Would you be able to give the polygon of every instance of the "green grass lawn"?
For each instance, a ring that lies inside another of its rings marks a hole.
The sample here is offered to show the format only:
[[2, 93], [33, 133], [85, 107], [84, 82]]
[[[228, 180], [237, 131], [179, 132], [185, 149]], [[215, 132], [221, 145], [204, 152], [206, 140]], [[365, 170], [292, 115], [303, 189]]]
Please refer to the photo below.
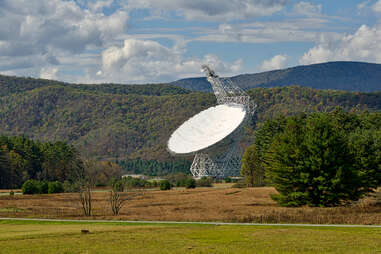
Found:
[[[0, 253], [148, 253], [347, 253], [381, 253], [381, 228], [346, 228], [324, 227], [234, 226], [230, 226], [171, 224], [99, 223], [53, 222], [25, 221], [0, 221]], [[90, 234], [81, 234], [82, 229], [90, 230]]]

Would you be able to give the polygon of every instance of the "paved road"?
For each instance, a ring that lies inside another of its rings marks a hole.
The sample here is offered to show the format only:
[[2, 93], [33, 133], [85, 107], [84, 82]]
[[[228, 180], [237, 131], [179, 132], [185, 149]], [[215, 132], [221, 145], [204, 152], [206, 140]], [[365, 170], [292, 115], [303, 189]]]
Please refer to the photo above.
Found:
[[127, 223], [154, 224], [183, 224], [216, 225], [226, 225], [249, 226], [279, 226], [284, 227], [282, 226], [303, 227], [330, 227], [353, 228], [381, 228], [381, 225], [357, 225], [335, 224], [271, 224], [249, 223], [235, 223], [213, 222], [191, 222], [169, 221], [136, 221], [114, 220], [83, 220], [61, 219], [44, 219], [22, 218], [0, 218], [0, 222], [1, 220], [24, 221], [36, 221], [59, 222], [84, 222], [99, 223], [97, 222], [104, 223], [124, 223], [129, 224]]

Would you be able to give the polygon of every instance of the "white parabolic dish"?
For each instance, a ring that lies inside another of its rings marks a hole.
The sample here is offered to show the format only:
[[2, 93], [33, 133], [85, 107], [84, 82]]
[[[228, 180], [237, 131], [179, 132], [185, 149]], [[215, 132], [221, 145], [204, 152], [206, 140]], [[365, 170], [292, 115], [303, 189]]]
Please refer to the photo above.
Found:
[[197, 114], [185, 122], [176, 130], [172, 134], [168, 142], [168, 148], [171, 153], [175, 154], [184, 155], [193, 154], [210, 147], [227, 137], [237, 129], [245, 119], [246, 114], [246, 110], [244, 106], [240, 104], [230, 103], [232, 104], [224, 104], [209, 108]]

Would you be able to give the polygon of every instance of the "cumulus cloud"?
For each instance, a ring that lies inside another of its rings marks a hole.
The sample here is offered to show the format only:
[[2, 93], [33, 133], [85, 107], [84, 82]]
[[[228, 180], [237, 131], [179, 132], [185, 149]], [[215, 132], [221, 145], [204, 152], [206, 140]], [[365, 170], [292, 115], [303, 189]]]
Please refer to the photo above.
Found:
[[[120, 5], [109, 15], [104, 14], [105, 10], [109, 10], [116, 6], [118, 1], [112, 0], [92, 1], [78, 0], [0, 0], [0, 73], [13, 73], [19, 75], [78, 82], [110, 82], [139, 83], [168, 81], [200, 74], [199, 70], [202, 63], [208, 63], [214, 65], [219, 72], [227, 74], [238, 73], [242, 65], [242, 61], [238, 60], [230, 63], [225, 63], [216, 56], [208, 54], [202, 57], [184, 57], [186, 50], [186, 41], [180, 36], [172, 38], [168, 35], [160, 35], [174, 40], [176, 44], [172, 47], [166, 47], [148, 37], [157, 38], [153, 35], [147, 34], [136, 35], [147, 39], [129, 39], [124, 42], [122, 38], [131, 38], [135, 36], [127, 35], [128, 9]], [[181, 1], [174, 3], [197, 9], [198, 2]], [[169, 7], [169, 1], [164, 0], [164, 8]], [[150, 1], [143, 1], [139, 5], [149, 5]], [[217, 11], [216, 15], [225, 11]]]
[[208, 54], [201, 58], [185, 58], [184, 53], [185, 49], [176, 45], [171, 48], [166, 47], [155, 41], [148, 40], [126, 39], [122, 47], [112, 47], [105, 49], [102, 53], [102, 69], [97, 74], [98, 78], [110, 80], [117, 82], [141, 83], [144, 82], [172, 81], [181, 77], [200, 76], [200, 66], [205, 63], [211, 65], [220, 73], [225, 75], [234, 74], [241, 70], [242, 61], [238, 60], [232, 63], [226, 63], [222, 61], [215, 55]]
[[295, 4], [294, 7], [294, 11], [298, 14], [306, 16], [316, 16], [321, 14], [322, 10], [322, 6], [321, 4], [315, 5], [313, 3], [301, 1], [301, 2]]
[[377, 13], [381, 13], [381, 0], [379, 0], [373, 5], [371, 6], [373, 7], [371, 7], [373, 11]]
[[287, 55], [275, 55], [275, 56], [268, 60], [263, 61], [263, 62], [260, 68], [262, 72], [263, 71], [268, 71], [272, 70], [281, 69], [285, 67], [287, 62]]
[[[36, 0], [32, 1], [22, 0], [1, 0], [0, 5], [0, 54], [3, 58], [6, 57], [15, 64], [19, 62], [21, 66], [15, 66], [22, 68], [26, 66], [30, 67], [34, 66], [37, 72], [42, 68], [46, 66], [55, 65], [59, 64], [59, 56], [74, 55], [79, 54], [90, 48], [99, 48], [109, 43], [112, 39], [120, 34], [125, 32], [128, 18], [128, 13], [122, 10], [118, 10], [108, 16], [104, 15], [101, 9], [110, 5], [112, 1], [102, 1], [94, 3], [88, 3], [89, 7], [81, 8], [75, 1], [49, 0]], [[6, 68], [4, 63], [1, 68]], [[19, 58], [15, 62], [13, 58]]]
[[162, 13], [169, 10], [178, 12], [176, 13], [184, 16], [190, 20], [236, 20], [270, 15], [283, 9], [283, 8], [288, 2], [288, 0], [270, 0], [272, 1], [264, 0], [191, 0], [193, 1], [185, 0], [131, 0], [128, 2], [130, 7], [135, 8], [148, 8], [160, 13]]
[[341, 60], [348, 61], [364, 61], [381, 63], [381, 25], [376, 25], [371, 27], [363, 25], [353, 34], [345, 35], [340, 38], [330, 38], [322, 37], [318, 43], [304, 54], [300, 60], [300, 64], [310, 64], [331, 61], [337, 61]]
[[52, 80], [57, 79], [57, 75], [58, 69], [57, 67], [43, 67], [42, 69], [41, 67], [40, 74], [40, 78], [46, 79], [50, 79]]
[[87, 2], [87, 7], [91, 10], [96, 12], [100, 12], [101, 11], [105, 8], [109, 8], [112, 4], [115, 1], [111, 0], [98, 0], [93, 2], [91, 1]]

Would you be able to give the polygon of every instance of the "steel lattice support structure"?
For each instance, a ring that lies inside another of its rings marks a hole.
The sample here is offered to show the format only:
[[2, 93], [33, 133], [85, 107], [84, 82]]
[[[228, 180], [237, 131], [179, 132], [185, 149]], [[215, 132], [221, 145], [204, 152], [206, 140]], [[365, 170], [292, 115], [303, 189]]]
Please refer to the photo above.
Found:
[[251, 116], [254, 114], [256, 106], [248, 94], [236, 85], [228, 78], [219, 78], [209, 66], [203, 64], [202, 69], [206, 75], [207, 79], [210, 83], [217, 99], [217, 104], [238, 104], [243, 105], [246, 111], [246, 116], [244, 121], [239, 128], [230, 135], [228, 144], [214, 151], [207, 152], [203, 151], [196, 154], [190, 169], [194, 177], [199, 178], [205, 176], [209, 176], [221, 178], [228, 176], [235, 176], [240, 174], [242, 150], [238, 144], [243, 132], [243, 128], [247, 123]]

